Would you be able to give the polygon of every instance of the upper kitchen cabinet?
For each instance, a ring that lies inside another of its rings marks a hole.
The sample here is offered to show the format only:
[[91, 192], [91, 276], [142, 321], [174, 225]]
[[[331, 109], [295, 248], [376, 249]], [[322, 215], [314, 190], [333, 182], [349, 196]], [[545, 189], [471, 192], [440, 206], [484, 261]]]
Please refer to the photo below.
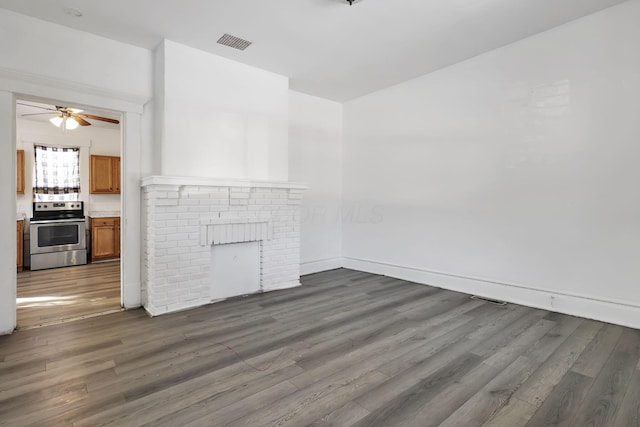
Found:
[[17, 150], [17, 163], [16, 161], [17, 169], [17, 181], [16, 179], [17, 187], [17, 194], [24, 194], [25, 190], [25, 167], [24, 154], [24, 150]]
[[91, 155], [90, 160], [90, 194], [120, 194], [120, 157], [96, 155]]

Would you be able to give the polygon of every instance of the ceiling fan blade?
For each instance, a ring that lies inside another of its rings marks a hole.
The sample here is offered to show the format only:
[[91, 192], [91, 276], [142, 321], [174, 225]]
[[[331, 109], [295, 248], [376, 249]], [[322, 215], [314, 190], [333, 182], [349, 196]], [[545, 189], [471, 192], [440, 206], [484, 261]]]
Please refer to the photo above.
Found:
[[120, 122], [119, 121], [114, 119], [97, 116], [86, 114], [77, 114], [77, 116], [89, 119], [98, 120], [106, 122], [115, 124], [119, 124]]
[[17, 102], [16, 103], [16, 104], [29, 107], [42, 109], [47, 110], [54, 112], [56, 112], [59, 110], [56, 110], [48, 108], [35, 105], [28, 104]]
[[80, 124], [78, 125], [85, 126], [90, 126], [91, 124], [79, 116], [74, 114], [70, 116]]
[[22, 117], [27, 116], [42, 115], [59, 114], [59, 112], [55, 112], [51, 111], [53, 112], [41, 113], [35, 113], [23, 114], [21, 115]]

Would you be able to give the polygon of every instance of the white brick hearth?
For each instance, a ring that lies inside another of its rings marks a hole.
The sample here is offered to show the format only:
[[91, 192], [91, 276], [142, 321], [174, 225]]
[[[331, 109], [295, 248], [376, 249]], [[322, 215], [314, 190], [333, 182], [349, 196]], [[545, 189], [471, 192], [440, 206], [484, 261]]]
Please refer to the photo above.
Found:
[[299, 286], [300, 266], [300, 207], [305, 186], [300, 184], [277, 182], [224, 181], [211, 179], [168, 177], [143, 178], [142, 185], [144, 205], [143, 220], [143, 268], [142, 301], [145, 308], [152, 316], [200, 306], [211, 302], [211, 245], [249, 242], [260, 242], [260, 291], [267, 291]]

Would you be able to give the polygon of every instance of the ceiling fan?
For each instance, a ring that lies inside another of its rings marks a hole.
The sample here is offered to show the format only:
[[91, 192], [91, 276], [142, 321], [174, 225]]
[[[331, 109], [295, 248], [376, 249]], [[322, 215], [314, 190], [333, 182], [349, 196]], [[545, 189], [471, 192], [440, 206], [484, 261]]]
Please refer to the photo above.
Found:
[[79, 126], [89, 126], [92, 124], [85, 119], [102, 121], [115, 124], [119, 124], [119, 121], [114, 119], [98, 116], [82, 113], [83, 110], [69, 107], [55, 106], [55, 110], [53, 109], [34, 105], [18, 103], [25, 106], [39, 108], [44, 110], [48, 110], [48, 112], [38, 113], [22, 114], [23, 117], [28, 116], [51, 114], [55, 114], [55, 116], [48, 120], [57, 127], [62, 127], [69, 130], [75, 129]]

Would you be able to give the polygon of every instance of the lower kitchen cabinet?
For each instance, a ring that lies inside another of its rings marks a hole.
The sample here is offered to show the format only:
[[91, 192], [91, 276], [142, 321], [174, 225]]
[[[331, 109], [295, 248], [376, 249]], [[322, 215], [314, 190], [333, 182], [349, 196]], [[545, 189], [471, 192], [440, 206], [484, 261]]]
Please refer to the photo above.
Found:
[[90, 218], [91, 242], [91, 260], [95, 261], [111, 259], [116, 259], [120, 257], [120, 217], [107, 217], [105, 218]]

